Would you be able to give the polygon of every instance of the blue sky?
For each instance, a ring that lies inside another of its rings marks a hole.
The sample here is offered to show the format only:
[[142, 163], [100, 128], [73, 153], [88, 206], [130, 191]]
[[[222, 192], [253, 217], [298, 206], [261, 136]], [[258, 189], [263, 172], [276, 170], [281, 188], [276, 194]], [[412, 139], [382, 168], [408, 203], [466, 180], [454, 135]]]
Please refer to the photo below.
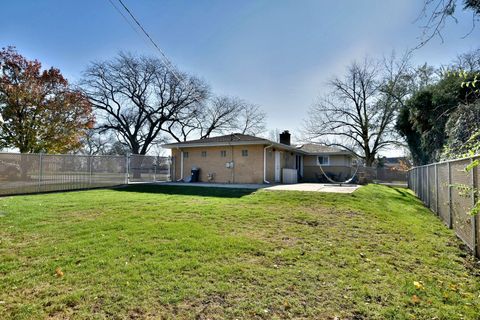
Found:
[[[156, 41], [180, 69], [204, 78], [216, 93], [234, 95], [260, 105], [267, 112], [269, 129], [289, 129], [297, 135], [308, 109], [318, 96], [327, 90], [326, 82], [336, 75], [341, 75], [350, 62], [367, 54], [374, 57], [390, 53], [393, 49], [400, 53], [415, 46], [421, 33], [420, 25], [413, 23], [421, 10], [423, 0], [349, 0], [326, 1], [320, 0], [236, 0], [190, 0], [124, 0]], [[0, 24], [0, 46], [15, 45], [20, 52], [30, 58], [37, 58], [46, 66], [57, 66], [72, 81], [79, 80], [82, 71], [90, 61], [110, 58], [120, 50], [156, 55], [154, 49], [129, 26], [107, 0], [90, 0], [76, 1], [64, 0], [22, 1], [3, 2]], [[412, 62], [420, 64], [427, 61], [431, 64], [449, 63], [457, 54], [476, 48], [480, 36], [480, 27], [466, 38], [461, 39], [471, 29], [471, 14], [459, 13], [460, 24], [449, 23], [443, 33], [445, 42], [435, 39], [416, 52]]]

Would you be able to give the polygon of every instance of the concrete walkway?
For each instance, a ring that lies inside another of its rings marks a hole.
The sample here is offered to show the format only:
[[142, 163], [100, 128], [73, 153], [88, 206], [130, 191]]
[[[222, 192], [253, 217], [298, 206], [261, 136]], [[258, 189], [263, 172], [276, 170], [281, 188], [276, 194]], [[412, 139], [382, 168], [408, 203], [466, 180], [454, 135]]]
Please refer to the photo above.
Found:
[[319, 192], [344, 193], [352, 193], [360, 187], [359, 185], [348, 184], [344, 185], [331, 184], [309, 183], [287, 184], [272, 185], [264, 184], [232, 184], [210, 183], [204, 183], [200, 182], [196, 183], [172, 182], [162, 182], [157, 184], [176, 186], [210, 187], [226, 188], [241, 189], [255, 189], [253, 190], [264, 189], [270, 191], [296, 191]]

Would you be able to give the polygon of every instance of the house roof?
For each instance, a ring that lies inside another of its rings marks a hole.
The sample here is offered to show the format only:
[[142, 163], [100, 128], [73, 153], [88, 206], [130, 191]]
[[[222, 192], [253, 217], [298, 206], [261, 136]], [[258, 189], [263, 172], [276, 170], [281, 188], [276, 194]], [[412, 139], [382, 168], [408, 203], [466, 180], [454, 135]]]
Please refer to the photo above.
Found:
[[220, 136], [212, 137], [201, 139], [191, 140], [177, 143], [167, 144], [170, 145], [177, 145], [182, 144], [180, 145], [202, 144], [218, 143], [241, 142], [250, 142], [254, 141], [259, 142], [268, 142], [268, 140], [250, 135], [243, 134], [239, 133], [232, 133], [232, 134]]
[[350, 152], [346, 150], [335, 147], [311, 143], [307, 143], [302, 145], [297, 148], [302, 151], [303, 151], [308, 154], [350, 154]]
[[266, 139], [250, 135], [237, 133], [220, 136], [174, 143], [164, 144], [163, 147], [171, 149], [178, 148], [203, 147], [238, 145], [270, 145], [275, 147], [306, 154], [316, 155], [331, 154], [350, 154], [350, 152], [338, 148], [325, 146], [317, 144], [305, 144], [298, 146], [283, 144]]
[[297, 151], [297, 148], [295, 146], [287, 145], [276, 142], [270, 141], [270, 140], [254, 136], [238, 133], [234, 133], [232, 134], [207, 138], [167, 144], [163, 145], [164, 148], [171, 148], [169, 149], [178, 148], [200, 147], [213, 146], [218, 146], [241, 145], [271, 145], [280, 148], [286, 149], [292, 151]]

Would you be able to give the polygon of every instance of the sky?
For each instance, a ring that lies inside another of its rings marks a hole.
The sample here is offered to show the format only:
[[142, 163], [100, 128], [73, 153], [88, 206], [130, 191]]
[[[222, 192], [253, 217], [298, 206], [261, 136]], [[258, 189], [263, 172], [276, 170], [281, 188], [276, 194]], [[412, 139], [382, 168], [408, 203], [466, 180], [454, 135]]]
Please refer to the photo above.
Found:
[[[179, 69], [204, 79], [216, 94], [236, 96], [261, 106], [267, 114], [267, 129], [290, 130], [294, 139], [298, 138], [308, 110], [319, 96], [328, 92], [327, 80], [343, 75], [348, 64], [365, 56], [380, 57], [394, 51], [400, 54], [416, 46], [422, 31], [420, 23], [415, 21], [422, 9], [423, 0], [244, 0], [240, 1], [226, 0], [123, 0], [170, 59]], [[13, 44], [22, 55], [40, 60], [45, 67], [58, 67], [71, 82], [81, 79], [82, 72], [91, 61], [109, 59], [122, 50], [147, 55], [158, 55], [151, 45], [125, 21], [108, 0], [18, 0], [2, 2], [2, 18], [0, 22], [0, 48]], [[480, 31], [478, 27], [466, 37], [472, 26], [472, 17], [470, 13], [458, 11], [458, 24], [451, 20], [442, 32], [443, 42], [437, 37], [414, 53], [412, 63], [437, 65], [450, 63], [458, 54], [474, 49], [479, 45]], [[392, 149], [387, 155], [402, 152]], [[110, 0], [118, 6], [118, 0]]]

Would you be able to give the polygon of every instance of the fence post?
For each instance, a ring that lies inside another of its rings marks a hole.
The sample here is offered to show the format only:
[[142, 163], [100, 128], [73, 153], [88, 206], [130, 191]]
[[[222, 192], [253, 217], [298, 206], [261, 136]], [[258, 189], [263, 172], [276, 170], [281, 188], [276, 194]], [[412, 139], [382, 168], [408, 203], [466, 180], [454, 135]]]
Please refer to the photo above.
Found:
[[453, 227], [452, 207], [452, 189], [451, 182], [452, 184], [451, 171], [451, 163], [449, 160], [448, 165], [448, 196], [449, 210], [448, 227], [451, 228]]
[[129, 156], [128, 152], [125, 156], [125, 184], [128, 184], [129, 182]]
[[[154, 164], [154, 169], [153, 182], [156, 182], [156, 177], [157, 167], [157, 163]], [[158, 159], [154, 160], [157, 161], [157, 160]]]
[[[473, 252], [476, 257], [478, 257], [479, 253], [478, 247], [477, 220], [477, 215], [472, 215], [471, 220], [472, 224], [473, 240]], [[472, 209], [476, 204], [476, 189], [477, 191], [478, 184], [475, 173], [477, 168], [473, 167], [470, 171], [471, 175], [472, 195]], [[471, 164], [473, 164], [474, 160], [473, 156], [470, 160]]]
[[43, 172], [43, 157], [42, 153], [39, 153], [39, 169], [38, 180], [37, 191], [40, 192], [41, 190], [41, 183]]
[[425, 197], [425, 203], [429, 209], [430, 207], [430, 177], [429, 171], [430, 171], [429, 167], [431, 166], [426, 166], [426, 186], [427, 184], [426, 191], [427, 191]]
[[89, 158], [89, 187], [92, 187], [92, 173], [93, 159], [93, 155], [90, 155]]
[[439, 213], [438, 207], [439, 201], [439, 196], [438, 191], [439, 193], [438, 182], [438, 169], [437, 164], [436, 162], [434, 166], [435, 180], [435, 211], [438, 217]]

